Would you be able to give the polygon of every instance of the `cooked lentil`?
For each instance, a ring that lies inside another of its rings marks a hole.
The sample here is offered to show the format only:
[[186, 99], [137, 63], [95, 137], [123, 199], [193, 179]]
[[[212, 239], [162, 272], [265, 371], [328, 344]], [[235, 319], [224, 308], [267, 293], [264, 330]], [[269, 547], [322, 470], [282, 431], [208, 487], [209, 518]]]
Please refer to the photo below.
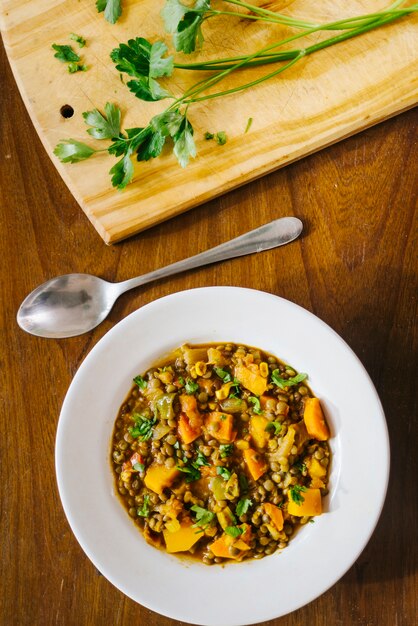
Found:
[[121, 407], [114, 426], [111, 450], [111, 459], [117, 491], [124, 506], [150, 544], [173, 553], [187, 553], [209, 565], [231, 560], [258, 559], [285, 548], [296, 529], [321, 512], [321, 496], [327, 493], [330, 453], [327, 441], [329, 433], [322, 411], [318, 408], [323, 430], [318, 432], [306, 418], [307, 405], [317, 402], [306, 382], [306, 377], [258, 348], [228, 344], [185, 345], [140, 376]]

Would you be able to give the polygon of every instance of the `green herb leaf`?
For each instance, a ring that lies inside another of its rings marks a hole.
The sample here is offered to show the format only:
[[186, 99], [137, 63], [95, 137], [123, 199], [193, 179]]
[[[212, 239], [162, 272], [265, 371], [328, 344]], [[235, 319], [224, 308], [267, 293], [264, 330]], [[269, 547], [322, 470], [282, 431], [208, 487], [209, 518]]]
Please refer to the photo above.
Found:
[[265, 429], [266, 431], [271, 432], [275, 435], [279, 434], [282, 428], [282, 426], [280, 422], [275, 421], [271, 421], [266, 425]]
[[196, 513], [196, 521], [193, 527], [199, 527], [205, 529], [208, 527], [215, 517], [214, 513], [197, 505], [193, 505], [190, 510]]
[[261, 408], [260, 399], [254, 396], [251, 396], [247, 399], [254, 405], [253, 408], [253, 412], [258, 415], [261, 415], [263, 412]]
[[236, 538], [243, 534], [243, 529], [236, 526], [229, 526], [225, 528], [225, 532], [230, 536], [234, 538]]
[[201, 26], [206, 13], [210, 11], [210, 0], [197, 0], [193, 6], [185, 6], [178, 0], [167, 0], [166, 4], [161, 13], [167, 31], [173, 33], [173, 41], [177, 51], [182, 51], [188, 54], [194, 51], [197, 45], [201, 45], [203, 41]]
[[287, 387], [295, 386], [307, 378], [309, 376], [305, 373], [298, 373], [294, 378], [285, 379], [280, 376], [280, 369], [275, 369], [272, 373], [271, 377], [271, 381], [281, 389], [285, 389]]
[[138, 375], [133, 380], [134, 383], [138, 385], [139, 388], [143, 390], [144, 389], [147, 387], [147, 382], [142, 376]]
[[224, 467], [220, 466], [218, 466], [217, 469], [217, 474], [221, 476], [224, 480], [229, 480], [229, 479], [231, 476], [231, 471]]
[[227, 136], [224, 130], [216, 133], [216, 140], [219, 146], [220, 145], [224, 145], [227, 141]]
[[104, 11], [104, 16], [106, 20], [110, 23], [115, 24], [119, 17], [121, 16], [122, 12], [121, 0], [96, 0], [96, 7], [99, 13]]
[[235, 512], [238, 517], [247, 513], [248, 510], [252, 503], [251, 499], [247, 498], [243, 498], [245, 499], [240, 499], [237, 504]]
[[112, 167], [109, 171], [111, 175], [111, 179], [112, 185], [120, 190], [124, 189], [131, 181], [133, 177], [134, 171], [133, 164], [131, 158], [131, 152], [129, 151], [125, 156]]
[[218, 377], [222, 379], [224, 383], [231, 382], [232, 382], [233, 379], [231, 373], [224, 369], [216, 367], [213, 368]]
[[290, 487], [290, 494], [291, 498], [297, 505], [301, 505], [304, 501], [304, 499], [300, 492], [306, 492], [306, 487], [297, 484]]
[[186, 482], [189, 483], [200, 479], [201, 478], [201, 474], [199, 469], [193, 463], [189, 463], [181, 467], [181, 466], [176, 465], [177, 469], [182, 472], [186, 474]]
[[52, 48], [57, 52], [53, 56], [62, 62], [76, 62], [80, 61], [80, 57], [76, 54], [71, 46], [67, 45], [52, 44]]
[[148, 494], [144, 495], [143, 503], [142, 507], [138, 508], [137, 511], [137, 515], [141, 517], [147, 517], [149, 516], [150, 508], [149, 509], [150, 498]]
[[185, 385], [186, 394], [191, 395], [198, 391], [199, 389], [199, 384], [189, 378], [187, 378]]
[[305, 463], [301, 462], [297, 462], [295, 465], [295, 466], [301, 473], [305, 471], [307, 471], [307, 467]]
[[145, 465], [141, 463], [136, 463], [133, 465], [133, 469], [137, 471], [141, 472], [145, 469]]
[[87, 130], [88, 134], [97, 139], [111, 139], [118, 138], [120, 134], [121, 112], [117, 106], [109, 102], [105, 103], [105, 116], [97, 109], [90, 110], [82, 113], [85, 123], [92, 127]]
[[80, 48], [83, 48], [86, 44], [86, 40], [81, 36], [74, 33], [71, 33], [69, 37], [72, 40], [78, 43]]
[[72, 139], [64, 140], [57, 144], [54, 150], [54, 154], [64, 163], [76, 163], [86, 159], [93, 155], [96, 151], [96, 150], [85, 144]]
[[248, 480], [245, 474], [239, 474], [239, 482], [241, 493], [244, 494], [248, 492]]
[[153, 426], [156, 424], [157, 420], [156, 418], [147, 418], [138, 414], [134, 414], [133, 417], [135, 424], [134, 426], [129, 428], [129, 432], [134, 439], [139, 437], [141, 441], [149, 440], [152, 436]]
[[234, 448], [234, 444], [220, 444], [219, 449], [221, 458], [225, 458], [232, 455]]
[[172, 56], [164, 58], [168, 48], [163, 42], [159, 41], [153, 44], [144, 38], [138, 37], [139, 38], [129, 40], [127, 44], [121, 44], [111, 52], [111, 58], [116, 65], [116, 69], [129, 75], [136, 79], [127, 83], [128, 88], [140, 99], [147, 101], [155, 101], [163, 99], [172, 95], [160, 86], [155, 78], [171, 75], [174, 67]]
[[156, 158], [161, 152], [164, 146], [166, 139], [160, 131], [152, 132], [151, 127], [149, 130], [149, 135], [140, 145], [137, 149], [137, 161], [147, 161], [152, 158]]
[[187, 166], [190, 158], [195, 158], [197, 153], [195, 143], [193, 137], [193, 128], [185, 115], [178, 131], [173, 137], [174, 145], [174, 153], [180, 164], [183, 168]]
[[204, 137], [206, 140], [210, 140], [214, 139], [215, 135], [214, 134], [207, 131], [206, 133], [205, 131]]
[[199, 467], [202, 466], [210, 466], [210, 464], [205, 456], [202, 452], [198, 451], [197, 457], [195, 461], [194, 460], [194, 465]]
[[220, 379], [221, 378], [224, 383], [233, 382], [233, 384], [230, 389], [230, 393], [229, 396], [235, 397], [239, 394], [241, 390], [239, 381], [235, 378], [232, 375], [228, 370], [216, 367], [212, 368]]

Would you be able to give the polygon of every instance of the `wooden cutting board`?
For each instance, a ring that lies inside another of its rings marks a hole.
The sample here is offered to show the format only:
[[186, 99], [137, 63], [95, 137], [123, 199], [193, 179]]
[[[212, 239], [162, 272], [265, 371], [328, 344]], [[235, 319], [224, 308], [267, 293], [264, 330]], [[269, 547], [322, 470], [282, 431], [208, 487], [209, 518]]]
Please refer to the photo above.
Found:
[[[116, 103], [123, 109], [123, 127], [146, 126], [150, 118], [167, 106], [165, 102], [144, 103], [135, 98], [121, 81], [108, 54], [114, 47], [132, 37], [145, 36], [154, 41], [163, 37], [163, 26], [159, 14], [164, 0], [123, 0], [123, 16], [116, 25], [109, 24], [96, 11], [94, 0], [0, 0], [0, 15], [3, 38], [17, 84], [42, 142], [64, 180], [84, 211], [106, 243], [112, 243], [173, 216], [411, 107], [418, 102], [418, 16], [413, 16], [307, 57], [279, 77], [242, 93], [193, 105], [188, 112], [195, 130], [198, 156], [183, 170], [169, 151], [151, 162], [136, 164], [134, 182], [122, 193], [111, 187], [108, 171], [116, 160], [105, 153], [78, 164], [61, 164], [51, 152], [59, 140], [70, 137], [100, 147], [104, 144], [89, 138], [81, 115], [83, 111], [104, 107], [107, 100]], [[210, 20], [204, 25], [205, 47], [194, 59], [238, 55], [244, 50], [254, 51], [289, 34], [285, 27], [223, 17]], [[389, 0], [316, 0], [283, 0], [256, 4], [312, 21], [329, 21], [384, 9]], [[79, 52], [90, 70], [69, 75], [65, 66], [54, 58], [51, 43], [71, 43], [69, 36], [73, 31], [87, 38], [87, 46]], [[171, 84], [178, 94], [197, 80], [192, 73], [178, 71]], [[221, 146], [204, 139], [204, 131], [222, 131], [227, 132], [228, 144]], [[245, 82], [271, 70], [258, 68], [245, 75]], [[64, 104], [74, 108], [74, 116], [65, 119], [61, 113]], [[236, 77], [222, 84], [225, 89], [236, 83]], [[310, 44], [324, 35], [311, 35]], [[250, 131], [245, 132], [249, 118], [253, 119]]]

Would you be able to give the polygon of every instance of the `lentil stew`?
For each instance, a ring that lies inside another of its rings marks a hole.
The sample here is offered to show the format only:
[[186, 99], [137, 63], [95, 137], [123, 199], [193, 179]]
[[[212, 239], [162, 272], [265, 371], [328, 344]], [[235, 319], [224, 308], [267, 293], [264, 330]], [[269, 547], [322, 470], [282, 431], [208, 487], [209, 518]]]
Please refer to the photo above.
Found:
[[322, 496], [326, 496], [330, 461], [329, 430], [319, 402], [307, 385], [307, 374], [300, 374], [274, 356], [256, 348], [227, 343], [220, 345], [183, 345], [158, 364], [135, 378], [133, 386], [116, 419], [111, 446], [111, 459], [117, 490], [126, 509], [148, 542], [171, 553], [185, 553], [207, 564], [262, 558], [286, 547], [296, 529], [322, 513]]

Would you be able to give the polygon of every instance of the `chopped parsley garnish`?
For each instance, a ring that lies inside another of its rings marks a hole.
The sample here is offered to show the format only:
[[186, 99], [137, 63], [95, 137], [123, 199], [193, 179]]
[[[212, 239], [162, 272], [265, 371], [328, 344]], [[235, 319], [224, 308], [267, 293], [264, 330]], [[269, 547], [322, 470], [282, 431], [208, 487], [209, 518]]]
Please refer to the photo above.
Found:
[[133, 380], [134, 383], [137, 384], [140, 389], [145, 389], [147, 386], [147, 381], [142, 377], [138, 375]]
[[296, 484], [290, 488], [290, 492], [291, 498], [297, 505], [301, 505], [304, 501], [304, 499], [300, 492], [306, 492], [306, 487], [299, 485]]
[[248, 399], [253, 405], [253, 412], [258, 415], [261, 415], [263, 412], [261, 408], [261, 406], [260, 399], [254, 396], [250, 396]]
[[251, 499], [247, 498], [243, 498], [238, 501], [235, 512], [238, 517], [247, 513], [248, 510], [252, 503]]
[[221, 378], [224, 383], [232, 382], [233, 384], [230, 388], [230, 392], [229, 396], [236, 397], [240, 391], [240, 384], [238, 380], [232, 376], [230, 372], [222, 368], [214, 367], [213, 369], [219, 378]]
[[189, 483], [201, 479], [201, 473], [197, 465], [197, 464], [193, 463], [188, 463], [183, 466], [176, 465], [177, 469], [182, 472], [186, 474], [186, 482]]
[[135, 421], [135, 426], [128, 428], [129, 432], [134, 439], [139, 437], [141, 441], [149, 440], [152, 436], [153, 425], [154, 426], [158, 420], [155, 418], [147, 418], [138, 414], [134, 414], [133, 417]]
[[275, 435], [279, 434], [282, 428], [282, 426], [280, 422], [275, 421], [271, 421], [266, 425], [265, 429], [266, 431], [271, 432]]
[[305, 471], [307, 471], [307, 467], [305, 463], [301, 462], [297, 462], [295, 465], [295, 466], [301, 473]]
[[232, 455], [234, 447], [234, 444], [220, 444], [219, 449], [221, 458], [225, 458]]
[[52, 48], [57, 52], [53, 56], [62, 62], [76, 62], [80, 61], [80, 57], [74, 51], [70, 45], [66, 45], [52, 44]]
[[280, 376], [281, 373], [279, 369], [274, 369], [271, 375], [271, 381], [280, 388], [284, 389], [287, 387], [295, 386], [307, 378], [309, 376], [305, 373], [300, 373], [295, 376], [291, 378], [285, 379]]
[[231, 382], [233, 379], [231, 373], [224, 369], [217, 367], [213, 368], [218, 377], [222, 379], [224, 383]]
[[247, 493], [248, 491], [248, 480], [245, 474], [239, 474], [239, 483], [240, 489], [242, 493]]
[[204, 135], [204, 137], [206, 140], [210, 140], [214, 139], [215, 135], [214, 134], [207, 131], [206, 131]]
[[210, 464], [207, 459], [203, 453], [199, 451], [196, 459], [194, 462], [195, 466], [199, 466], [197, 467], [204, 466], [210, 466]]
[[199, 390], [199, 384], [193, 381], [193, 380], [189, 378], [186, 380], [185, 387], [186, 392], [189, 396], [193, 394]]
[[148, 517], [150, 511], [149, 506], [150, 499], [149, 495], [144, 495], [143, 505], [137, 509], [137, 515], [141, 517]]
[[229, 526], [225, 528], [225, 532], [230, 536], [234, 538], [236, 538], [243, 534], [243, 529], [236, 526]]
[[86, 40], [81, 36], [74, 33], [71, 33], [69, 37], [72, 40], [78, 43], [80, 48], [83, 48], [86, 44]]
[[221, 476], [225, 480], [229, 480], [229, 479], [231, 476], [231, 471], [224, 467], [218, 466], [217, 469], [217, 474]]
[[138, 462], [133, 465], [133, 469], [136, 471], [142, 472], [145, 468], [145, 465], [141, 463]]
[[193, 527], [199, 527], [204, 530], [208, 527], [215, 517], [214, 513], [197, 505], [193, 505], [190, 510], [196, 513], [196, 521], [193, 525]]

